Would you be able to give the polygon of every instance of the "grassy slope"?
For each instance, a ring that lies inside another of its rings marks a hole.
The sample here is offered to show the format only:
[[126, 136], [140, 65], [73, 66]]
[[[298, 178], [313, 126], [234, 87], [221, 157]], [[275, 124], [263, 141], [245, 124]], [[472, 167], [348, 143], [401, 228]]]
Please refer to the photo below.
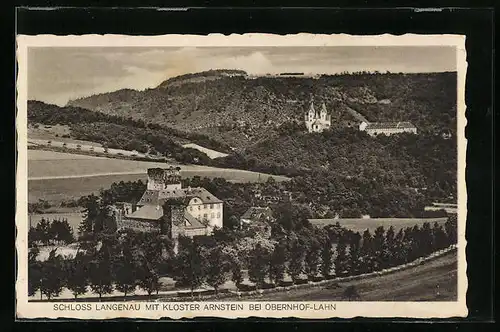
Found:
[[[28, 150], [28, 171], [29, 177], [40, 177], [86, 175], [95, 173], [132, 172], [138, 172], [138, 174], [111, 174], [104, 176], [56, 179], [28, 180], [28, 196], [30, 203], [42, 199], [50, 201], [58, 201], [78, 198], [84, 195], [97, 192], [102, 188], [109, 188], [113, 182], [126, 181], [147, 180], [146, 171], [147, 167], [166, 167], [168, 164], [135, 161], [89, 156], [38, 150]], [[182, 166], [181, 175], [185, 177], [199, 176], [204, 177], [222, 177], [229, 181], [240, 182], [253, 182], [266, 181], [269, 175], [241, 170], [229, 169], [222, 169], [200, 166]], [[277, 181], [286, 180], [286, 177], [273, 176]]]
[[352, 281], [340, 284], [341, 287], [334, 289], [328, 289], [324, 287], [290, 291], [285, 293], [276, 293], [256, 298], [253, 300], [266, 301], [339, 301], [346, 287], [352, 285], [356, 287], [361, 297], [361, 301], [456, 301], [457, 295], [457, 258], [456, 251], [416, 267], [414, 267], [383, 276], [372, 277], [361, 280]]

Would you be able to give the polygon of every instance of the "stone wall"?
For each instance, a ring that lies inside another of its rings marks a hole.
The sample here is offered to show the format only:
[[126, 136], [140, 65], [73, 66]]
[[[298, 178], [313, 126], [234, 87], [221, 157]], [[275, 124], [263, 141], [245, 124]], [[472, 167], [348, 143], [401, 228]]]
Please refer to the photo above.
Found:
[[130, 229], [138, 231], [147, 232], [158, 231], [160, 230], [160, 226], [157, 222], [142, 221], [130, 219], [123, 218], [119, 221], [117, 221], [117, 228], [120, 229]]

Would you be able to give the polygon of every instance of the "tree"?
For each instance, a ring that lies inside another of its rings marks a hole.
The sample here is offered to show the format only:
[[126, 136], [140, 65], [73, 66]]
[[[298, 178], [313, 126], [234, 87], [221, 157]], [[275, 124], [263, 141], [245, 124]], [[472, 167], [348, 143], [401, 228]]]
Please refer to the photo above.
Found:
[[360, 269], [361, 269], [360, 262], [360, 241], [361, 237], [359, 233], [355, 233], [352, 237], [350, 242], [349, 245], [349, 271], [350, 275], [357, 275], [361, 272]]
[[40, 240], [40, 235], [37, 228], [35, 227], [30, 227], [29, 231], [28, 232], [28, 244], [29, 248], [37, 247], [36, 246], [36, 245]]
[[376, 263], [375, 258], [374, 241], [369, 229], [366, 229], [362, 237], [362, 245], [360, 251], [361, 258], [363, 263], [360, 268], [362, 273], [367, 273], [373, 271]]
[[270, 263], [270, 280], [275, 282], [275, 284], [279, 284], [283, 280], [286, 267], [286, 244], [283, 239], [275, 245], [274, 249], [271, 256]]
[[100, 212], [99, 207], [98, 197], [92, 194], [86, 197], [86, 199], [80, 202], [85, 209], [84, 213], [84, 217], [80, 225], [78, 230], [80, 237], [85, 238], [94, 234], [94, 222], [98, 217]]
[[[30, 249], [28, 257], [28, 295], [31, 296], [35, 295], [37, 291], [41, 289], [41, 282], [43, 274], [41, 261], [36, 260], [40, 250], [36, 247]], [[41, 290], [40, 294], [42, 299], [43, 293]]]
[[335, 274], [338, 276], [345, 276], [348, 272], [348, 264], [347, 249], [346, 240], [347, 240], [344, 234], [343, 234], [339, 237], [336, 249], [337, 253], [336, 257], [334, 261], [335, 270]]
[[422, 227], [419, 238], [419, 245], [421, 252], [421, 256], [427, 255], [433, 252], [435, 246], [434, 241], [433, 231], [432, 230], [429, 222], [425, 222], [422, 226]]
[[449, 245], [456, 244], [457, 242], [457, 215], [453, 215], [448, 218], [448, 219], [445, 224], [445, 231], [447, 236], [448, 244]]
[[382, 255], [382, 268], [385, 268], [397, 265], [394, 260], [396, 253], [397, 248], [396, 243], [395, 236], [394, 227], [391, 225], [387, 231], [386, 233], [383, 252]]
[[125, 298], [128, 292], [129, 293], [135, 290], [137, 282], [138, 263], [132, 252], [133, 248], [123, 247], [119, 255], [113, 260], [113, 278], [115, 282], [115, 288], [119, 291], [123, 293]]
[[53, 240], [67, 244], [74, 242], [74, 238], [72, 229], [67, 220], [67, 219], [60, 220], [54, 219], [50, 224], [48, 232]]
[[447, 247], [447, 236], [442, 226], [435, 222], [434, 226], [432, 230], [434, 241], [434, 246], [433, 251], [439, 250], [443, 249]]
[[110, 206], [108, 205], [112, 202], [112, 197], [108, 191], [101, 191], [101, 198], [94, 195], [87, 196], [85, 200], [81, 200], [85, 209], [85, 215], [79, 227], [79, 234], [82, 239], [89, 239], [100, 233], [114, 233], [117, 227], [115, 218]]
[[227, 258], [229, 265], [229, 272], [231, 276], [231, 280], [234, 282], [237, 287], [243, 282], [243, 276], [242, 272], [243, 264], [238, 251], [235, 247], [229, 244], [222, 245], [223, 255]]
[[312, 233], [306, 235], [309, 239], [306, 252], [305, 261], [305, 267], [306, 273], [311, 279], [317, 275], [320, 262], [321, 249], [321, 245], [315, 233], [311, 232]]
[[73, 259], [66, 260], [65, 269], [66, 278], [65, 279], [65, 286], [74, 294], [75, 299], [80, 295], [87, 293], [88, 277], [88, 258], [83, 252], [78, 252]]
[[205, 278], [201, 253], [201, 249], [197, 242], [190, 238], [181, 236], [179, 239], [179, 250], [176, 259], [174, 278], [182, 284], [190, 287], [192, 296], [193, 296], [194, 290], [202, 284]]
[[64, 283], [64, 279], [62, 265], [62, 257], [55, 253], [57, 249], [53, 249], [49, 254], [48, 259], [41, 264], [41, 275], [42, 275], [40, 288], [42, 293], [50, 300], [52, 298], [59, 295], [61, 293]]
[[267, 245], [261, 241], [255, 243], [254, 247], [250, 250], [249, 257], [248, 275], [250, 280], [256, 284], [258, 288], [261, 288], [264, 284], [266, 276], [268, 276], [270, 271], [269, 260], [270, 262], [271, 255], [274, 250], [274, 247], [270, 245]]
[[204, 260], [205, 264], [205, 270], [206, 280], [207, 284], [213, 287], [217, 296], [218, 292], [220, 286], [224, 284], [228, 278], [228, 274], [231, 267], [231, 263], [229, 259], [225, 253], [221, 245], [217, 245], [209, 249]]
[[113, 290], [113, 285], [112, 262], [109, 249], [106, 245], [102, 244], [100, 249], [97, 250], [93, 255], [89, 264], [89, 277], [90, 287], [93, 292], [99, 295], [99, 298], [101, 301], [102, 295], [111, 293]]
[[292, 279], [294, 283], [297, 281], [299, 276], [303, 273], [304, 265], [304, 246], [299, 242], [297, 238], [291, 240], [289, 252], [290, 254], [290, 258], [288, 266], [288, 273]]
[[159, 275], [153, 267], [148, 264], [144, 264], [140, 266], [138, 276], [138, 283], [139, 287], [146, 291], [149, 297], [151, 294], [159, 289]]
[[373, 240], [373, 246], [375, 261], [375, 266], [372, 268], [376, 271], [380, 270], [383, 264], [383, 260], [384, 260], [383, 254], [385, 246], [385, 231], [383, 226], [380, 226], [375, 229]]
[[402, 228], [401, 228], [396, 235], [394, 239], [394, 245], [393, 258], [394, 260], [393, 265], [399, 265], [404, 263], [407, 257], [407, 253], [405, 251], [404, 233]]
[[323, 239], [321, 249], [321, 272], [325, 279], [329, 277], [330, 275], [333, 264], [332, 257], [333, 259], [332, 245], [330, 241], [330, 237], [328, 236], [324, 236]]
[[36, 233], [38, 238], [42, 243], [46, 245], [49, 244], [50, 238], [51, 238], [49, 234], [50, 222], [44, 218], [42, 218], [38, 224], [36, 226]]

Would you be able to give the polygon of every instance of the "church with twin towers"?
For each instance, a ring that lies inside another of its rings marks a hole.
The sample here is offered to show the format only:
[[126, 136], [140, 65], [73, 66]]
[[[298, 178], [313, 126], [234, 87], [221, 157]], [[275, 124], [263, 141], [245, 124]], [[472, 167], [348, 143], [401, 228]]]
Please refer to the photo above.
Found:
[[310, 105], [304, 116], [305, 123], [307, 130], [311, 133], [316, 132], [320, 132], [331, 127], [331, 116], [327, 111], [324, 101], [321, 105], [320, 110], [317, 110], [314, 105], [314, 101], [315, 100], [311, 99]]

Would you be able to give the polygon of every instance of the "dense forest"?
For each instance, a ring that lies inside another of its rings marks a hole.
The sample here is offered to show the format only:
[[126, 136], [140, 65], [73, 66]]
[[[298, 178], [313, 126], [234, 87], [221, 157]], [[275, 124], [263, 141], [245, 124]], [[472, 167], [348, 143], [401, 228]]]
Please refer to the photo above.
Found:
[[407, 134], [389, 136], [371, 137], [365, 133], [351, 128], [325, 131], [323, 133], [309, 134], [292, 128], [292, 131], [283, 133], [253, 146], [238, 154], [234, 153], [226, 157], [215, 160], [211, 163], [222, 166], [241, 168], [270, 173], [304, 177], [313, 180], [314, 188], [322, 188], [326, 185], [339, 188], [356, 189], [357, 194], [364, 193], [368, 194], [367, 190], [372, 190], [370, 197], [379, 192], [387, 190], [425, 190], [427, 195], [436, 199], [447, 199], [449, 195], [455, 198], [457, 159], [456, 138], [445, 139], [439, 135], [424, 133], [419, 135]]
[[[174, 78], [166, 81], [155, 88], [143, 91], [121, 90], [71, 101], [68, 105], [81, 107], [107, 114], [138, 119], [188, 131], [209, 134], [211, 138], [224, 142], [238, 149], [248, 147], [274, 131], [284, 122], [300, 120], [309, 106], [312, 95], [317, 103], [324, 103], [331, 114], [333, 123], [341, 125], [355, 120], [349, 110], [355, 110], [371, 121], [411, 121], [421, 131], [439, 132], [445, 129], [455, 132], [456, 110], [456, 72], [423, 74], [367, 73], [324, 75], [318, 78], [273, 76], [252, 77], [214, 72], [192, 74], [188, 77]], [[191, 81], [204, 76], [206, 80]], [[184, 84], [171, 84], [182, 80]], [[218, 79], [210, 79], [218, 75]]]

